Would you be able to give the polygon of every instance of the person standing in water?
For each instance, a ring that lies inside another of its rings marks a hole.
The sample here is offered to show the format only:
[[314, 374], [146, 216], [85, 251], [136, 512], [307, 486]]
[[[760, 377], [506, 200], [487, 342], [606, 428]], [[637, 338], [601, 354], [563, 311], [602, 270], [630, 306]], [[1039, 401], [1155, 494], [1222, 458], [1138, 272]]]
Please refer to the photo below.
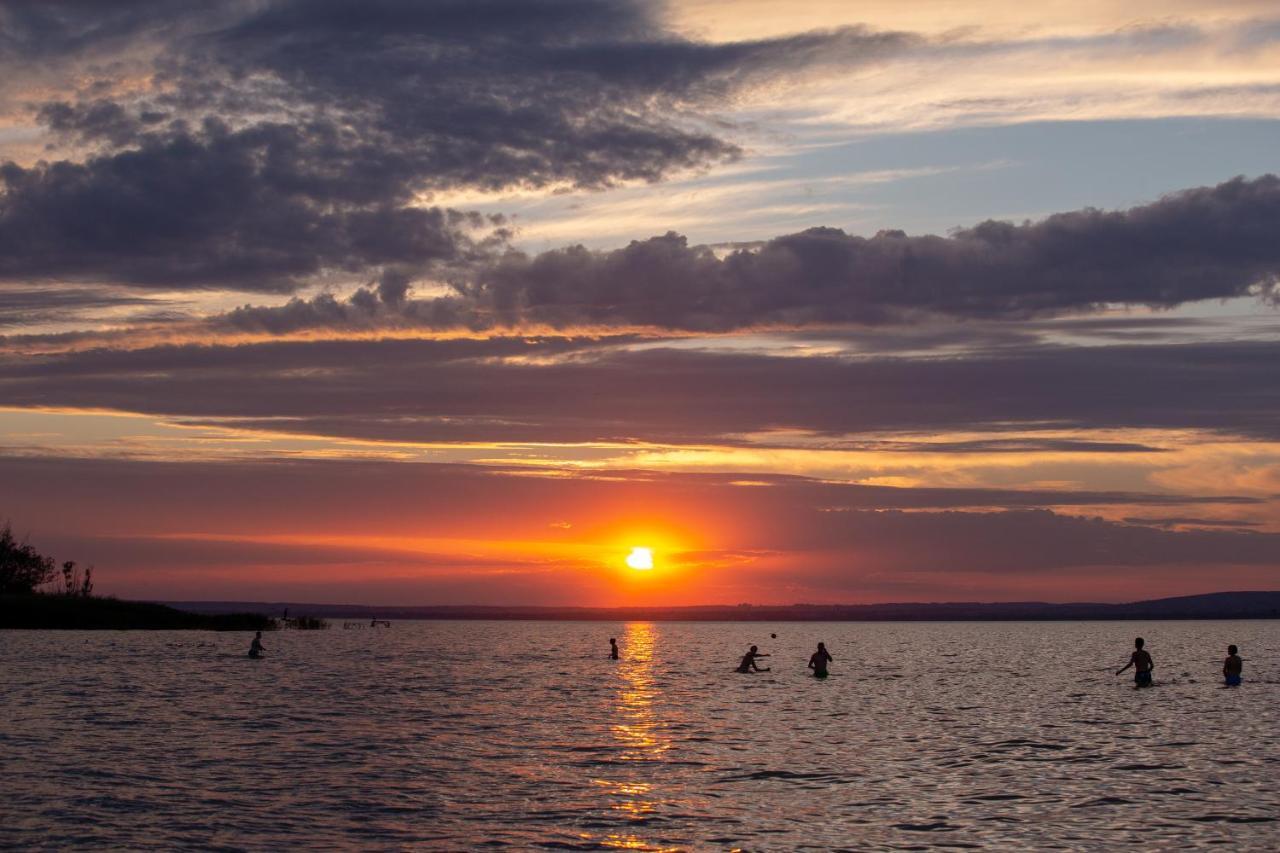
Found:
[[247, 655], [251, 658], [261, 658], [265, 649], [261, 641], [261, 631], [257, 631], [254, 639], [252, 640], [250, 649]]
[[611, 647], [610, 654], [610, 658], [614, 660], [619, 660], [619, 650], [617, 644], [616, 638], [610, 638], [609, 642]]
[[1242, 682], [1242, 660], [1238, 654], [1238, 649], [1236, 645], [1228, 645], [1228, 655], [1224, 662], [1223, 669], [1223, 673], [1226, 686], [1240, 686]]
[[736, 671], [740, 673], [747, 673], [753, 671], [769, 671], [769, 668], [760, 668], [756, 662], [757, 658], [766, 657], [770, 655], [758, 652], [758, 646], [752, 645], [749, 650], [743, 657], [741, 662]]
[[1135, 667], [1135, 688], [1148, 687], [1152, 685], [1152, 672], [1154, 665], [1151, 655], [1144, 648], [1144, 639], [1140, 637], [1134, 640], [1135, 650], [1131, 655], [1129, 663], [1124, 667], [1116, 672], [1117, 676], [1131, 667]]
[[827, 652], [824, 642], [819, 642], [816, 650], [811, 657], [808, 663], [808, 668], [812, 669], [814, 677], [819, 678], [826, 678], [828, 675], [827, 664], [833, 660], [832, 656]]

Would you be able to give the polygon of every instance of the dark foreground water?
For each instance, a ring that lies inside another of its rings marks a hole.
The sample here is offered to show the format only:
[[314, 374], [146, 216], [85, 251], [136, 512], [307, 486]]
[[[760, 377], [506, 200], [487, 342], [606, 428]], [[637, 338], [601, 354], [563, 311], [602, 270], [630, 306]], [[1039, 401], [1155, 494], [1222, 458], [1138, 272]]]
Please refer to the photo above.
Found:
[[[1277, 849], [1280, 840], [1280, 622], [881, 624], [398, 622], [391, 629], [270, 633], [268, 660], [247, 660], [248, 635], [181, 632], [0, 632], [0, 845], [29, 849], [78, 847], [267, 849], [280, 847], [467, 849], [504, 845], [522, 849], [913, 849], [961, 847], [1102, 849], [1218, 845], [1233, 849]], [[1129, 676], [1113, 677], [1137, 631], [1146, 637], [1157, 664], [1155, 688], [1136, 692]], [[1220, 688], [1220, 660], [1229, 641], [1241, 646], [1247, 679], [1240, 689]], [[771, 673], [735, 675], [736, 658], [752, 642], [773, 653]], [[826, 682], [806, 677], [805, 663], [816, 640], [825, 640], [836, 659]], [[607, 660], [608, 636], [619, 636], [624, 660]]]

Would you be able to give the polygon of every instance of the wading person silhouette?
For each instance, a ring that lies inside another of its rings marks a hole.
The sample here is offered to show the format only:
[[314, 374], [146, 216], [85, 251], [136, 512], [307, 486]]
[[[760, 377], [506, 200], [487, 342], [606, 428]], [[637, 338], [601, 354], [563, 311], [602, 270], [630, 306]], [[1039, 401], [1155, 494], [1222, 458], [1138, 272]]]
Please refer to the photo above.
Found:
[[1134, 640], [1135, 651], [1131, 655], [1129, 662], [1122, 668], [1116, 672], [1117, 677], [1132, 666], [1135, 670], [1134, 681], [1137, 688], [1152, 686], [1152, 672], [1154, 665], [1151, 655], [1144, 650], [1144, 639], [1139, 637]]
[[1224, 680], [1226, 686], [1239, 686], [1242, 682], [1242, 660], [1238, 654], [1238, 650], [1237, 646], [1233, 644], [1228, 646], [1228, 655], [1224, 662], [1223, 669]]
[[257, 631], [255, 637], [252, 641], [248, 654], [249, 658], [260, 658], [265, 650], [265, 648], [261, 641], [261, 631]]
[[769, 671], [769, 668], [760, 668], [755, 659], [770, 656], [767, 654], [758, 652], [758, 646], [752, 645], [749, 650], [743, 657], [736, 671], [740, 673], [747, 673], [753, 671]]
[[808, 664], [808, 668], [812, 669], [814, 677], [819, 678], [826, 678], [828, 675], [827, 664], [834, 660], [828, 652], [823, 642], [819, 642], [816, 651], [812, 654]]
[[609, 642], [610, 644], [610, 658], [614, 660], [619, 660], [619, 650], [617, 644], [616, 638], [610, 638]]

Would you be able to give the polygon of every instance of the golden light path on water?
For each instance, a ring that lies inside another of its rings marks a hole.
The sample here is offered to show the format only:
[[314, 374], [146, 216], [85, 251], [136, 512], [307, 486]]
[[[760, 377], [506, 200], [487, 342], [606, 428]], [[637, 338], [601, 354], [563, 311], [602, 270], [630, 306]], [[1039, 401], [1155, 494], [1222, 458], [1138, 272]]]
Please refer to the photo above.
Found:
[[[613, 799], [611, 808], [631, 821], [642, 823], [658, 810], [662, 797], [654, 782], [640, 777], [640, 764], [658, 763], [673, 745], [655, 708], [660, 691], [651, 673], [657, 632], [650, 622], [634, 622], [628, 624], [622, 638], [623, 659], [619, 661], [618, 674], [620, 678], [614, 708], [616, 720], [611, 727], [612, 736], [623, 749], [619, 757], [620, 766], [636, 768], [623, 779], [594, 779], [593, 783], [607, 790]], [[610, 833], [598, 841], [604, 846], [621, 849], [654, 851], [679, 849], [650, 844], [637, 833]]]

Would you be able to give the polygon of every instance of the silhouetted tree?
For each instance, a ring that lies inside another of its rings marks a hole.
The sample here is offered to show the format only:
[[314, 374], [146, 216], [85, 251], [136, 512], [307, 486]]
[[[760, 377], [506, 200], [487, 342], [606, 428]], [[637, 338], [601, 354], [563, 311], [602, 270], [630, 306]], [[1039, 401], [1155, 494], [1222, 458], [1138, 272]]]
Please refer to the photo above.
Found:
[[55, 572], [53, 559], [42, 555], [26, 542], [19, 543], [14, 539], [10, 525], [6, 524], [0, 532], [0, 594], [29, 594], [35, 592], [37, 588], [51, 581]]
[[64, 596], [88, 598], [92, 596], [92, 566], [86, 567], [82, 577], [75, 561], [65, 561], [62, 565], [62, 585], [60, 590], [54, 590]]

